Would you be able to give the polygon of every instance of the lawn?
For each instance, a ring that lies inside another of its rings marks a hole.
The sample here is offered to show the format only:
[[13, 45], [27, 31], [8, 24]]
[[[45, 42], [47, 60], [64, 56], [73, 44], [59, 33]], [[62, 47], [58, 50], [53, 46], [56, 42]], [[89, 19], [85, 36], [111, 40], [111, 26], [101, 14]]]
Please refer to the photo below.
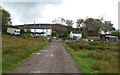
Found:
[[74, 59], [78, 65], [80, 69], [83, 73], [118, 73], [118, 65], [119, 67], [118, 62], [118, 42], [101, 42], [97, 41], [91, 42], [85, 42], [81, 41], [79, 42], [65, 42], [64, 45], [68, 51]]
[[2, 69], [3, 73], [8, 71], [12, 69], [16, 66], [20, 64], [31, 57], [32, 56], [36, 53], [38, 52], [48, 45], [48, 41], [45, 39], [41, 37], [37, 38], [28, 37], [27, 39], [20, 37], [7, 35], [3, 35], [2, 40]]

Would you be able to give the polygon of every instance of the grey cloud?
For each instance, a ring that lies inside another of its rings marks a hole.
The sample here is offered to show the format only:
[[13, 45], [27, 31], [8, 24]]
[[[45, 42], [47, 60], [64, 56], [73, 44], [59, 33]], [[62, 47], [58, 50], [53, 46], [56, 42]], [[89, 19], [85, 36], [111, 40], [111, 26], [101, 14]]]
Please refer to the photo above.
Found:
[[62, 2], [64, 0], [5, 0], [2, 2]]
[[[24, 23], [29, 22], [33, 21], [32, 22], [37, 19], [42, 17], [42, 14], [41, 14], [44, 9], [44, 7], [48, 5], [49, 4], [51, 4], [55, 6], [60, 4], [63, 2], [5, 2], [3, 3], [4, 7], [2, 8], [6, 7], [4, 8], [9, 8], [10, 10], [15, 12], [15, 14], [11, 14], [15, 16], [13, 17], [14, 19], [17, 18], [20, 22]], [[51, 0], [54, 1], [58, 1], [56, 0]]]

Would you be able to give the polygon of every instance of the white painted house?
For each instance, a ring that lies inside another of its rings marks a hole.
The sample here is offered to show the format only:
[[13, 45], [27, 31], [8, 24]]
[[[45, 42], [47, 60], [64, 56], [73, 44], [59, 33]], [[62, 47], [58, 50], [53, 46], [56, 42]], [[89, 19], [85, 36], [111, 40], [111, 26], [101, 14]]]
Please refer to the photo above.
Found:
[[34, 31], [37, 32], [36, 35], [47, 36], [53, 35], [52, 34], [52, 29], [28, 29], [32, 31], [31, 32], [35, 33], [34, 32]]
[[69, 38], [78, 38], [78, 39], [82, 38], [82, 33], [78, 31], [71, 31], [69, 36], [71, 37]]
[[24, 26], [27, 26], [30, 31], [34, 33], [35, 32], [37, 36], [45, 36], [46, 37], [52, 35], [52, 29], [50, 25], [51, 24], [28, 24]]
[[[25, 24], [27, 25], [22, 25], [10, 26], [12, 27], [19, 28], [17, 29], [23, 28], [27, 28], [23, 30], [25, 30], [26, 32], [27, 29], [31, 31], [31, 32], [36, 33], [37, 36], [48, 36], [52, 35], [52, 29], [50, 25], [51, 24]], [[33, 35], [32, 33], [31, 35]]]

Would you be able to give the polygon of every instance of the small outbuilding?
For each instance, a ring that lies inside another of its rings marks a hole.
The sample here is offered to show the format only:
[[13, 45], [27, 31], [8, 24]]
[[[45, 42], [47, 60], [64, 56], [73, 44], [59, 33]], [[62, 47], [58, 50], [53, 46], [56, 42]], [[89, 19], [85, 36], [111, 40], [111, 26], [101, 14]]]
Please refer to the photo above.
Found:
[[79, 31], [71, 31], [69, 36], [71, 37], [69, 38], [78, 39], [82, 38], [82, 33]]
[[118, 41], [118, 36], [116, 36], [106, 35], [105, 38], [107, 41], [116, 42]]

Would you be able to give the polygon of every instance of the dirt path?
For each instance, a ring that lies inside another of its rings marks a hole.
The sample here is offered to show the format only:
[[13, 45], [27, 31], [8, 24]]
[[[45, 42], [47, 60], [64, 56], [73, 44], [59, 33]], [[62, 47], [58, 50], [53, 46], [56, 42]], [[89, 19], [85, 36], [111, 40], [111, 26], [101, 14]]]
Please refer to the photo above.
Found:
[[71, 57], [67, 52], [63, 45], [62, 45], [60, 41], [52, 41], [50, 45], [39, 53], [38, 53], [30, 59], [14, 69], [8, 72], [9, 73], [80, 73], [80, 72], [76, 64]]

